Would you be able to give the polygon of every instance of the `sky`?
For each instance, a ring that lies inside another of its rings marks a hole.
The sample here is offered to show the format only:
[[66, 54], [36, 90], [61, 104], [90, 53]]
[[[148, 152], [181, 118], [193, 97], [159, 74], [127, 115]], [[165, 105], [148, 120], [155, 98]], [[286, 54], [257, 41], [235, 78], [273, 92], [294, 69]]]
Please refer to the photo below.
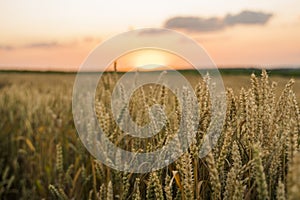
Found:
[[[213, 0], [209, 1], [189, 0], [184, 1], [180, 0], [167, 1], [155, 0], [150, 1], [138, 0], [121, 1], [117, 0], [91, 0], [87, 1], [69, 0], [53, 0], [49, 1], [31, 0], [1, 0], [0, 5], [0, 68], [5, 69], [63, 70], [76, 70], [81, 65], [92, 50], [98, 45], [110, 38], [126, 31], [142, 28], [166, 28], [178, 31], [195, 40], [205, 49], [217, 66], [234, 67], [242, 66], [249, 67], [260, 66], [265, 67], [300, 66], [300, 0], [275, 0], [271, 1], [251, 0]], [[127, 59], [135, 63], [143, 58], [137, 54]], [[176, 64], [176, 59], [167, 59], [170, 65]], [[153, 56], [154, 60], [162, 56]], [[144, 56], [145, 61], [150, 60]]]

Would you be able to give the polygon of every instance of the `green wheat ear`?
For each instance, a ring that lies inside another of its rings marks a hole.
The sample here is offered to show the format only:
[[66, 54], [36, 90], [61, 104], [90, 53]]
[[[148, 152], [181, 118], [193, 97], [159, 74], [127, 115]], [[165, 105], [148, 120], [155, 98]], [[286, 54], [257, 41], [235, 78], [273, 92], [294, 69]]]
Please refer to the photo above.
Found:
[[260, 145], [255, 144], [253, 147], [253, 155], [255, 163], [255, 168], [256, 172], [255, 173], [257, 188], [258, 195], [259, 199], [264, 200], [269, 199], [268, 192], [268, 188], [266, 180], [266, 176], [264, 170], [263, 163], [262, 165], [261, 150], [259, 146]]
[[56, 145], [56, 169], [58, 173], [59, 183], [62, 187], [63, 183], [63, 176], [64, 172], [63, 167], [63, 156], [62, 147], [60, 143]]
[[122, 188], [123, 186], [122, 191], [122, 199], [127, 199], [127, 195], [128, 197], [130, 190], [129, 192], [130, 188], [130, 182], [129, 178], [130, 174], [125, 172], [123, 173], [122, 174]]
[[228, 174], [227, 173], [226, 185], [225, 190], [224, 199], [234, 199], [238, 200], [239, 199], [243, 199], [245, 187], [244, 187], [241, 175], [242, 167], [242, 162], [239, 150], [239, 148], [236, 142], [234, 141], [232, 149], [231, 155], [233, 162], [232, 166]]
[[63, 200], [67, 200], [69, 199], [65, 193], [61, 188], [58, 189], [54, 186], [50, 184], [48, 188], [49, 188], [50, 192], [52, 195], [54, 199]]
[[60, 143], [56, 145], [56, 168], [58, 172], [63, 172], [63, 162], [62, 147]]
[[286, 186], [282, 183], [283, 182], [279, 180], [276, 193], [277, 199], [278, 200], [286, 200], [285, 187]]
[[171, 200], [173, 199], [173, 195], [172, 192], [173, 192], [172, 188], [173, 184], [172, 184], [173, 182], [169, 174], [167, 173], [166, 172], [165, 183], [164, 189], [165, 195], [167, 200]]
[[215, 200], [221, 199], [221, 185], [219, 177], [219, 174], [217, 170], [213, 154], [211, 152], [206, 156], [206, 160], [209, 173], [210, 178], [210, 182], [212, 189], [212, 195], [213, 199], [217, 199]]
[[106, 197], [107, 195], [107, 200], [113, 200], [114, 199], [113, 190], [113, 186], [111, 181], [109, 181], [107, 188], [107, 193]]
[[300, 153], [298, 152], [299, 153], [295, 154], [293, 158], [289, 167], [288, 174], [287, 183], [288, 199], [293, 200], [300, 199], [300, 160]]
[[147, 187], [146, 195], [146, 199], [152, 200], [153, 199], [162, 200], [164, 199], [163, 195], [163, 191], [161, 182], [157, 174], [157, 172], [153, 172], [151, 173], [150, 174], [149, 181]]
[[141, 199], [140, 186], [140, 178], [136, 178], [135, 181], [134, 185], [134, 189], [133, 200], [141, 200], [142, 198]]
[[107, 194], [106, 187], [104, 184], [102, 184], [98, 193], [97, 194], [97, 199], [102, 200], [106, 200], [107, 195], [106, 197]]
[[194, 199], [194, 173], [191, 156], [187, 151], [186, 154], [185, 152], [181, 158], [182, 165], [181, 163], [182, 168], [182, 178], [183, 190], [183, 194], [185, 199]]

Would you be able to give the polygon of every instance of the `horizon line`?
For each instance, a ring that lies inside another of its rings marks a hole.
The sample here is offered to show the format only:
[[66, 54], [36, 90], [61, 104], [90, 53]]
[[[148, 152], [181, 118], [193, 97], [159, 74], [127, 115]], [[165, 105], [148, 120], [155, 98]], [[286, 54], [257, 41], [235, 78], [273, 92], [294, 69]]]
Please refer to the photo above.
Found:
[[[30, 72], [58, 72], [75, 73], [79, 72], [80, 67], [67, 67], [47, 66], [49, 67], [41, 66], [16, 66], [0, 65], [0, 72], [7, 71], [7, 72], [11, 71]], [[264, 69], [268, 70], [281, 69], [300, 69], [300, 64], [286, 65], [288, 64], [276, 65], [266, 65], [244, 64], [246, 65], [240, 64], [242, 65], [214, 65], [219, 69]], [[165, 70], [161, 68], [153, 69], [149, 70], [145, 69], [142, 69], [137, 67], [137, 71], [141, 72], [150, 71], [174, 71], [172, 70]], [[178, 68], [173, 70], [184, 71], [195, 70], [195, 68], [187, 68], [183, 66], [178, 67]], [[86, 71], [87, 73], [92, 72], [114, 72], [113, 68], [105, 71], [97, 70]], [[127, 70], [117, 70], [117, 72], [127, 72]], [[211, 67], [204, 67], [201, 69], [206, 70], [204, 69], [208, 69]], [[121, 67], [125, 69], [127, 68], [125, 67]]]
[[[107, 71], [71, 71], [51, 70], [40, 70], [20, 69], [16, 69], [18, 70], [12, 69], [1, 69], [0, 67], [0, 73], [55, 73], [69, 74], [84, 73], [82, 74], [87, 73], [87, 74], [92, 73], [124, 73], [129, 72], [127, 71], [115, 71], [111, 70]], [[222, 71], [224, 70], [229, 71], [233, 71], [238, 70], [240, 73], [242, 69], [243, 70], [247, 71], [252, 70], [256, 71], [260, 70], [277, 71], [288, 70], [288, 71], [292, 70], [296, 70], [296, 71], [300, 70], [300, 65], [299, 67], [279, 68], [271, 68], [251, 67], [238, 67], [232, 68], [234, 67], [224, 68], [217, 68]], [[168, 70], [158, 69], [156, 70], [145, 70], [129, 71], [131, 73], [140, 72], [140, 73], [149, 72], [161, 72], [165, 71], [169, 72], [176, 71], [186, 72], [191, 71], [196, 71], [196, 69], [180, 69]], [[200, 70], [209, 70], [209, 68], [204, 68]]]

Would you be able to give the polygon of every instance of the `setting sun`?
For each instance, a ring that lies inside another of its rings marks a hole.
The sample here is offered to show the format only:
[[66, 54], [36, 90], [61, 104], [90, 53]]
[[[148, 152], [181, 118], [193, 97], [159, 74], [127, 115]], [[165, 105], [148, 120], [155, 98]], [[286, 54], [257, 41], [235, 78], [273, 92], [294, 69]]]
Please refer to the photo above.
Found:
[[137, 68], [139, 69], [146, 70], [161, 69], [165, 67], [185, 68], [189, 66], [190, 66], [190, 64], [182, 58], [176, 55], [169, 52], [157, 49], [145, 49], [141, 50], [138, 50], [124, 55], [117, 59], [118, 66], [123, 68], [118, 68], [118, 70], [123, 71], [127, 71], [131, 69]]
[[[135, 67], [144, 68], [148, 68], [152, 66], [163, 65], [167, 65], [169, 61], [168, 62], [168, 57], [163, 51], [149, 50], [143, 50], [145, 51], [140, 51], [136, 52], [133, 58], [133, 63]], [[156, 65], [153, 65], [154, 64]]]

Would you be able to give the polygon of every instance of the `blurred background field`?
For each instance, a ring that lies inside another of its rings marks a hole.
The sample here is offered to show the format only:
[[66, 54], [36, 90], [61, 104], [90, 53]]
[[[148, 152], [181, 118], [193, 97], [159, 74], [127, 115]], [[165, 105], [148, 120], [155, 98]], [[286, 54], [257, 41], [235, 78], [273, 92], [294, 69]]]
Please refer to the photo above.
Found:
[[[0, 89], [5, 86], [15, 83], [27, 83], [40, 85], [41, 84], [46, 87], [50, 87], [54, 84], [58, 84], [67, 83], [68, 86], [72, 87], [77, 73], [44, 72], [13, 72], [15, 71], [8, 72], [2, 71], [0, 74]], [[262, 71], [255, 69], [245, 69], [241, 70], [233, 69], [220, 70], [220, 71], [224, 84], [225, 88], [232, 88], [234, 92], [238, 92], [243, 86], [246, 89], [250, 87], [250, 74], [254, 73], [259, 76]], [[283, 69], [281, 70], [267, 70], [270, 77], [270, 80], [276, 82], [277, 86], [276, 95], [280, 95], [288, 81], [293, 78], [296, 81], [293, 88], [297, 96], [298, 102], [300, 99], [300, 70], [291, 70]], [[199, 79], [199, 75], [193, 71], [182, 71], [183, 75], [187, 76], [187, 79], [191, 81], [192, 85], [195, 85]]]

